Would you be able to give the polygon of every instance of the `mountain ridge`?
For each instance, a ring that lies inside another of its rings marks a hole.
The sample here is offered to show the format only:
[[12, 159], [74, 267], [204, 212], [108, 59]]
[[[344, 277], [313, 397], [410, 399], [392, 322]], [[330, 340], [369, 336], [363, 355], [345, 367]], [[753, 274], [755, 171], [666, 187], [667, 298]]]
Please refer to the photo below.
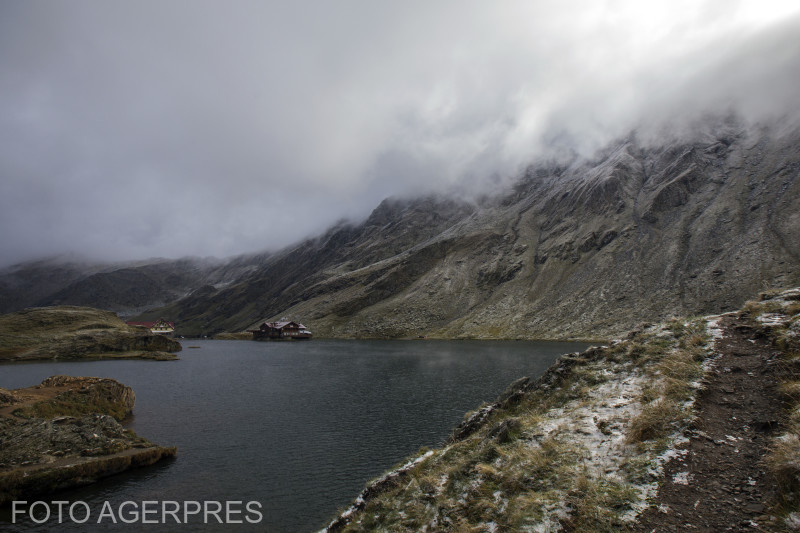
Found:
[[[775, 137], [763, 132], [756, 139], [739, 130], [734, 136], [728, 127], [717, 136], [666, 148], [647, 148], [626, 140], [598, 163], [577, 162], [568, 167], [531, 167], [517, 186], [517, 192], [470, 212], [433, 238], [417, 244], [388, 259], [351, 272], [325, 277], [330, 289], [288, 300], [274, 316], [310, 317], [307, 322], [325, 336], [390, 337], [423, 335], [449, 337], [563, 338], [608, 336], [644, 320], [662, 319], [674, 315], [714, 312], [744, 303], [744, 295], [762, 289], [764, 285], [790, 285], [797, 280], [799, 249], [790, 237], [800, 226], [792, 209], [798, 203], [798, 132]], [[359, 291], [341, 282], [348, 277], [364, 280]]]
[[[183, 335], [210, 335], [225, 331], [241, 331], [262, 320], [288, 317], [305, 323], [320, 337], [396, 338], [401, 337], [584, 339], [610, 337], [644, 321], [657, 321], [673, 316], [713, 313], [742, 305], [746, 296], [770, 286], [792, 286], [800, 283], [800, 211], [800, 128], [779, 126], [746, 127], [729, 117], [697, 128], [692, 138], [659, 143], [630, 134], [589, 159], [576, 156], [529, 166], [512, 186], [472, 201], [433, 195], [416, 198], [384, 200], [364, 222], [341, 222], [322, 234], [274, 253], [238, 257], [192, 276], [182, 272], [182, 294], [172, 293], [172, 301], [138, 315], [142, 318], [170, 317]], [[161, 303], [151, 296], [151, 307]]]

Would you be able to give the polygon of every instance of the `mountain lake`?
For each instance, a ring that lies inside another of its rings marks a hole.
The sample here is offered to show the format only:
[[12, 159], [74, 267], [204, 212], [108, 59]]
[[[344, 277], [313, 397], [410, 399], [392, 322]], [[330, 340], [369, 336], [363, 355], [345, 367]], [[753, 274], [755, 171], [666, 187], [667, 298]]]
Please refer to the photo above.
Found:
[[[178, 458], [107, 478], [95, 484], [28, 500], [87, 502], [93, 518], [85, 524], [50, 520], [40, 525], [20, 514], [13, 525], [10, 505], [0, 508], [0, 529], [6, 531], [135, 531], [142, 525], [95, 521], [107, 501], [115, 511], [124, 502], [238, 502], [242, 524], [222, 525], [196, 517], [188, 524], [178, 524], [168, 516], [164, 524], [146, 526], [152, 531], [231, 531], [301, 532], [319, 530], [354, 500], [366, 484], [423, 447], [440, 447], [467, 412], [495, 399], [512, 382], [522, 376], [539, 377], [560, 354], [584, 350], [589, 344], [552, 342], [416, 340], [412, 341], [314, 340], [307, 342], [277, 342], [182, 340], [184, 348], [178, 361], [115, 360], [0, 364], [0, 387], [11, 389], [36, 385], [46, 377], [58, 374], [111, 377], [133, 388], [137, 398], [133, 416], [124, 424], [156, 444], [178, 446]], [[245, 522], [247, 502], [258, 502], [262, 520], [255, 525]]]

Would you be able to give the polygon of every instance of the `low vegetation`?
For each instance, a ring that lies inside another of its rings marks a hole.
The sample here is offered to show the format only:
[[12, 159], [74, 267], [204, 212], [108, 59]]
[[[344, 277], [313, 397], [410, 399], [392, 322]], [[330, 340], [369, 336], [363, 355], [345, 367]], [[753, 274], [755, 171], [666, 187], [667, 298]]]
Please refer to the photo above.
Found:
[[59, 376], [48, 377], [40, 385], [11, 391], [0, 388], [0, 503], [37, 496], [68, 487], [80, 486], [134, 467], [148, 465], [162, 459], [175, 456], [176, 448], [158, 446], [121, 425], [120, 421], [130, 415], [135, 403], [135, 395], [132, 389], [110, 378]]
[[177, 359], [172, 353], [181, 351], [181, 345], [176, 341], [161, 335], [155, 335], [145, 328], [126, 325], [114, 312], [85, 307], [69, 306], [33, 308], [0, 316], [0, 360], [68, 359], [113, 357], [159, 359]]
[[[23, 418], [37, 418], [50, 419], [63, 416], [76, 417], [94, 413], [102, 413], [113, 417], [118, 421], [122, 421], [130, 415], [135, 402], [133, 390], [113, 379], [102, 378], [62, 376], [53, 376], [46, 379], [36, 388], [36, 392], [45, 393], [41, 398], [27, 401], [18, 400], [14, 403], [22, 404], [11, 412], [12, 416]], [[16, 394], [17, 398], [26, 396], [24, 392]]]
[[536, 383], [516, 383], [499, 401], [469, 414], [446, 446], [421, 457], [399, 477], [390, 475], [366, 490], [344, 517], [332, 523], [330, 530], [363, 531], [547, 531], [559, 529], [570, 531], [623, 531], [655, 492], [665, 455], [692, 420], [692, 403], [701, 383], [710, 340], [706, 319], [698, 318], [657, 326], [643, 325], [625, 339], [606, 346], [564, 356]]
[[215, 340], [253, 340], [253, 334], [247, 331], [242, 332], [226, 333], [219, 333], [213, 336]]
[[789, 377], [780, 385], [780, 392], [786, 404], [786, 418], [783, 425], [785, 431], [774, 439], [771, 449], [766, 461], [776, 479], [781, 498], [781, 502], [777, 511], [783, 518], [787, 527], [792, 530], [800, 527], [800, 289], [777, 294], [773, 293], [763, 294], [760, 301], [748, 302], [742, 310], [760, 321], [764, 326], [765, 332], [779, 349]]

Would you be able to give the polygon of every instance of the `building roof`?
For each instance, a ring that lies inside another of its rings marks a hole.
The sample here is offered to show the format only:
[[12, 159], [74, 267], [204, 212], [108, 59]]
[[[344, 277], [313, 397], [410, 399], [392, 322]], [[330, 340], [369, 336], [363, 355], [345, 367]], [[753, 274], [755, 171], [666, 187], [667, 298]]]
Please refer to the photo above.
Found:
[[160, 323], [165, 324], [174, 329], [174, 322], [167, 322], [163, 319], [159, 319], [155, 321], [127, 321], [125, 324], [135, 326], [141, 326], [146, 327], [150, 329], [156, 325]]
[[277, 329], [282, 329], [288, 325], [295, 324], [299, 328], [304, 329], [308, 329], [304, 325], [293, 321], [280, 321], [276, 322], [265, 322], [261, 325], [266, 325], [272, 328]]

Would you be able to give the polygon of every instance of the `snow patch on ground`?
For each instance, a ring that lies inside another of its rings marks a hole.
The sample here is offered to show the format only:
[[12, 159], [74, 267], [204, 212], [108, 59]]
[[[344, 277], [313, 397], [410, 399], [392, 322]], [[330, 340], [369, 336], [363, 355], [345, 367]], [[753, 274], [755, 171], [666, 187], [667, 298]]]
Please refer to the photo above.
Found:
[[679, 472], [673, 475], [672, 481], [674, 484], [689, 485], [690, 479], [691, 477], [689, 471]]
[[[669, 436], [667, 449], [659, 455], [650, 457], [646, 469], [648, 482], [630, 484], [624, 468], [629, 460], [640, 455], [633, 445], [626, 442], [629, 423], [643, 410], [642, 397], [644, 388], [650, 385], [657, 376], [649, 375], [629, 362], [619, 363], [605, 360], [585, 366], [586, 373], [592, 373], [604, 381], [591, 387], [587, 393], [559, 408], [550, 410], [536, 430], [536, 438], [553, 437], [581, 451], [583, 455], [582, 470], [587, 477], [596, 481], [609, 481], [627, 485], [637, 493], [636, 501], [631, 504], [631, 509], [622, 515], [622, 520], [633, 521], [658, 491], [658, 480], [663, 474], [665, 464], [675, 458], [682, 459], [688, 452], [684, 447], [690, 440], [679, 431]], [[706, 326], [713, 340], [723, 338], [720, 323], [722, 317], [711, 317]], [[692, 409], [697, 392], [701, 389], [703, 381], [699, 380], [691, 384], [695, 392], [683, 406]], [[673, 483], [688, 484], [692, 478], [688, 472], [682, 472], [673, 477]], [[553, 531], [554, 524], [543, 524], [535, 531]], [[713, 366], [713, 361], [707, 361], [703, 367], [706, 372]], [[539, 446], [539, 440], [532, 440], [530, 446]], [[569, 509], [561, 507], [560, 512], [568, 513]], [[660, 332], [653, 332], [657, 337]]]
[[780, 313], [763, 313], [756, 318], [756, 320], [765, 326], [770, 327], [778, 327], [786, 325], [787, 319], [787, 315]]
[[[550, 410], [538, 428], [537, 435], [552, 436], [574, 448], [581, 450], [584, 456], [583, 465], [585, 475], [591, 479], [627, 483], [622, 469], [625, 460], [631, 456], [631, 445], [626, 443], [627, 428], [630, 421], [640, 413], [643, 406], [640, 401], [643, 387], [650, 381], [640, 370], [629, 364], [614, 364], [604, 360], [602, 368], [588, 368], [607, 380], [591, 388], [587, 396], [567, 403], [563, 408]], [[639, 496], [639, 501], [624, 518], [632, 521], [645, 506], [647, 498], [655, 494], [658, 485], [654, 482], [632, 486]], [[540, 525], [535, 531], [553, 531], [556, 524], [547, 522]], [[538, 441], [533, 440], [531, 446], [538, 446]], [[561, 513], [567, 514], [568, 509], [560, 509]]]
[[562, 507], [553, 507], [548, 509], [545, 518], [537, 524], [533, 525], [530, 529], [533, 533], [551, 533], [561, 530], [560, 520], [567, 519], [568, 517], [568, 513], [566, 509]]
[[707, 332], [711, 337], [713, 342], [720, 340], [724, 337], [724, 332], [721, 326], [721, 322], [723, 317], [720, 315], [713, 315], [704, 318], [707, 322]]

